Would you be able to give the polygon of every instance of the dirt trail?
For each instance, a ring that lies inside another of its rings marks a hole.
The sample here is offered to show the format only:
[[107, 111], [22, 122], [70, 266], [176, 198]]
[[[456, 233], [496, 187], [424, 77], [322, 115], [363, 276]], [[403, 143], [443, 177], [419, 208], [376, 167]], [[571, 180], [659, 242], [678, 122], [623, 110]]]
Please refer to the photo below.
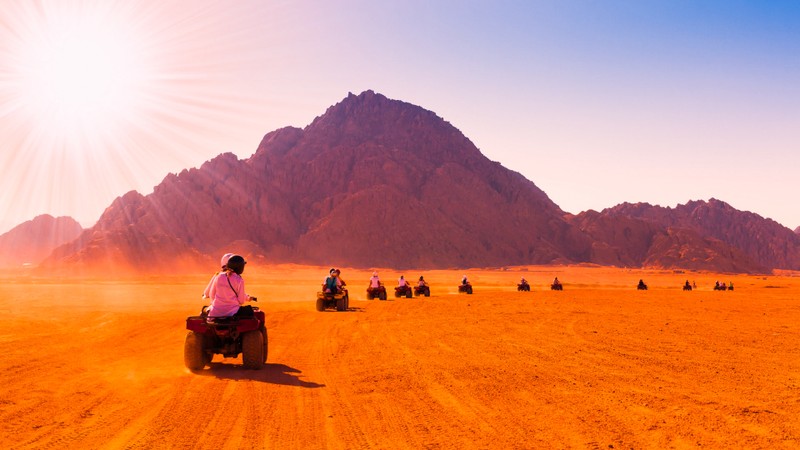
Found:
[[[307, 302], [263, 301], [270, 341], [268, 365], [258, 372], [241, 369], [241, 359], [215, 358], [211, 367], [193, 375], [183, 367], [184, 318], [200, 306], [197, 283], [86, 283], [43, 281], [15, 286], [0, 304], [0, 448], [571, 448], [798, 448], [800, 440], [800, 279], [737, 277], [737, 292], [683, 291], [668, 285], [669, 275], [649, 274], [650, 291], [638, 292], [624, 285], [641, 274], [599, 269], [584, 272], [585, 282], [554, 293], [536, 284], [532, 293], [517, 293], [509, 287], [513, 274], [483, 273], [473, 296], [453, 294], [445, 280], [460, 278], [460, 273], [437, 273], [432, 298], [364, 301], [355, 287], [350, 312], [315, 312], [310, 291]], [[293, 294], [313, 290], [317, 272], [308, 272], [307, 279], [272, 281]], [[255, 283], [250, 291], [264, 293], [269, 287]]]

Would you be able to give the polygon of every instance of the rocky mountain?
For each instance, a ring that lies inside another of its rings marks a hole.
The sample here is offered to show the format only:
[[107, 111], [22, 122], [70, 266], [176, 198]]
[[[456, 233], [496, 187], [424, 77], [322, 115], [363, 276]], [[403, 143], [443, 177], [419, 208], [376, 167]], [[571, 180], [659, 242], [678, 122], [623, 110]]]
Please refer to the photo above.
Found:
[[0, 236], [0, 268], [17, 268], [25, 266], [36, 265], [48, 256], [56, 247], [73, 240], [84, 230], [79, 223], [70, 217], [60, 217], [56, 218], [50, 215], [41, 215], [19, 225]]
[[624, 203], [598, 213], [593, 211], [584, 212], [574, 217], [571, 222], [591, 237], [594, 243], [591, 259], [599, 264], [694, 269], [705, 269], [730, 272], [766, 272], [774, 268], [800, 269], [800, 236], [780, 224], [750, 212], [740, 211], [719, 200], [711, 199], [707, 201], [692, 201], [674, 208], [655, 206], [645, 203]]
[[287, 261], [310, 264], [391, 267], [461, 267], [568, 262], [587, 259], [591, 245], [588, 238], [564, 219], [564, 212], [530, 181], [486, 158], [460, 131], [430, 111], [368, 91], [358, 95], [351, 94], [303, 129], [285, 128], [267, 134], [252, 157], [240, 161], [234, 154], [223, 154], [198, 168], [167, 176], [148, 197], [132, 192], [120, 197], [105, 211], [96, 226], [54, 254], [50, 263], [103, 261], [104, 266], [116, 261], [143, 267], [154, 267], [154, 259], [181, 260], [208, 266], [223, 252], [247, 248], [250, 257], [261, 257], [274, 262]]
[[701, 269], [728, 272], [766, 272], [774, 268], [800, 269], [800, 235], [770, 220], [748, 212], [739, 211], [715, 199], [667, 208], [645, 204], [624, 204], [598, 212], [589, 211], [576, 215], [566, 214], [532, 182], [484, 156], [459, 130], [429, 110], [369, 91], [349, 95], [303, 129], [288, 127], [267, 134], [251, 157], [242, 160], [230, 153], [222, 154], [198, 167], [169, 175], [146, 197], [134, 191], [116, 199], [92, 228], [84, 231], [78, 238], [56, 249], [44, 263], [48, 268], [79, 267], [88, 270], [178, 271], [215, 268], [220, 255], [229, 251], [243, 253], [249, 260], [340, 266], [414, 268], [452, 268], [587, 262], [617, 266]]

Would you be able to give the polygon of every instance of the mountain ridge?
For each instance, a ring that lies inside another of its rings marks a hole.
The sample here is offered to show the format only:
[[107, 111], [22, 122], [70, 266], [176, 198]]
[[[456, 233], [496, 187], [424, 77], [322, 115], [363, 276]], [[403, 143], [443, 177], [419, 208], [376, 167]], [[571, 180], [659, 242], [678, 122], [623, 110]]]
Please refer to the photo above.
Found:
[[261, 261], [360, 267], [435, 268], [494, 267], [515, 265], [592, 263], [630, 267], [680, 268], [737, 272], [767, 272], [775, 268], [800, 269], [800, 235], [754, 213], [740, 211], [716, 199], [689, 202], [674, 208], [625, 203], [599, 211], [585, 211], [575, 215], [564, 212], [534, 182], [488, 158], [459, 130], [431, 111], [368, 90], [356, 96], [351, 93], [303, 128], [286, 127], [267, 133], [249, 159], [225, 152], [196, 167], [168, 175], [146, 196], [133, 191], [115, 199], [92, 228], [83, 231], [78, 238], [55, 249], [42, 264], [47, 270], [78, 265], [87, 269], [116, 266], [135, 271], [189, 270], [214, 267], [219, 254], [229, 251], [251, 252], [246, 257]]

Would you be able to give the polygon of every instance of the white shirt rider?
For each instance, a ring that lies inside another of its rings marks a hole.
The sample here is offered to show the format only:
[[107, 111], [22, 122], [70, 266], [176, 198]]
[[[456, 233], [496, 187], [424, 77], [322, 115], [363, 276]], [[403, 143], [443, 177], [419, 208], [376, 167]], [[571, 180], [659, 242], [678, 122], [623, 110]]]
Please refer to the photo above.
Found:
[[380, 287], [380, 283], [379, 278], [375, 273], [370, 279], [370, 287], [372, 288], [376, 288]]

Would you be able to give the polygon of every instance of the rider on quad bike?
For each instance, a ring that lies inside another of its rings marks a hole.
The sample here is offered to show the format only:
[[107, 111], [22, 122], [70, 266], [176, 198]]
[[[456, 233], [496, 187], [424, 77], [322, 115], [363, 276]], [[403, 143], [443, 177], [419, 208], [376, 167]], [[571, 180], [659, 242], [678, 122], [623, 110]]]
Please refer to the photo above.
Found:
[[202, 309], [200, 316], [188, 317], [186, 327], [189, 331], [185, 339], [184, 358], [186, 367], [193, 371], [200, 370], [211, 361], [214, 354], [220, 353], [227, 357], [235, 357], [242, 353], [244, 368], [260, 369], [267, 359], [267, 333], [265, 325], [265, 314], [257, 308], [243, 304], [248, 301], [257, 301], [256, 297], [251, 297], [246, 294], [242, 275], [246, 262], [242, 256], [228, 253], [222, 257], [222, 270], [214, 276], [204, 292], [203, 297], [211, 299], [211, 305]]
[[346, 311], [349, 307], [349, 296], [346, 288], [344, 287], [346, 284], [340, 277], [340, 269], [331, 268], [328, 276], [322, 286], [322, 291], [317, 292], [316, 303], [316, 309], [321, 312], [328, 308], [334, 308], [338, 311]]
[[423, 276], [420, 276], [417, 286], [414, 287], [414, 294], [418, 296], [423, 295], [426, 297], [430, 297], [430, 288], [427, 282], [425, 281]]
[[387, 296], [386, 293], [386, 289], [380, 281], [377, 272], [373, 272], [372, 276], [369, 281], [369, 285], [367, 289], [367, 299], [370, 300], [377, 298], [381, 300], [386, 300]]
[[413, 294], [412, 288], [404, 277], [405, 276], [401, 275], [398, 281], [398, 286], [395, 287], [395, 297], [399, 297], [404, 296], [407, 298], [412, 298]]

